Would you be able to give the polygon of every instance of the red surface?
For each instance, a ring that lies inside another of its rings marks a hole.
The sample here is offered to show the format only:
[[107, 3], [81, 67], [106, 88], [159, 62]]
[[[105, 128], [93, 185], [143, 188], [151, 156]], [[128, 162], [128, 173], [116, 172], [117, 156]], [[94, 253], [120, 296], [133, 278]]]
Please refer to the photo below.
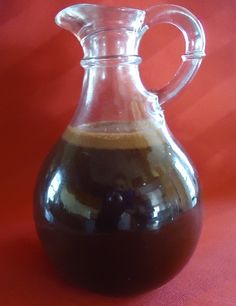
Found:
[[[56, 27], [53, 21], [54, 16], [58, 10], [76, 2], [63, 0], [9, 0], [0, 2], [0, 79], [1, 171], [0, 287], [0, 306], [45, 306], [54, 305], [63, 306], [86, 305], [179, 306], [212, 305], [217, 306], [236, 305], [236, 244], [235, 240], [236, 224], [235, 188], [236, 172], [236, 44], [236, 4], [234, 0], [196, 1], [175, 1], [175, 3], [187, 7], [201, 19], [207, 35], [207, 56], [195, 80], [179, 97], [165, 107], [168, 123], [173, 132], [190, 154], [199, 172], [203, 188], [205, 208], [205, 220], [202, 234], [197, 250], [186, 268], [173, 280], [161, 288], [140, 296], [125, 298], [104, 297], [79, 289], [71, 288], [61, 280], [48, 262], [47, 258], [36, 236], [32, 218], [32, 196], [35, 179], [41, 162], [52, 144], [62, 132], [73, 114], [80, 91], [83, 71], [79, 64], [82, 54], [81, 48], [72, 35]], [[142, 53], [144, 60], [141, 68], [144, 81], [147, 87], [154, 87], [168, 79], [179, 63], [178, 59], [183, 43], [177, 31], [168, 26], [159, 26], [144, 37], [142, 45]], [[158, 1], [120, 1], [104, 0], [97, 3], [145, 8]], [[153, 43], [156, 39], [156, 49]]]

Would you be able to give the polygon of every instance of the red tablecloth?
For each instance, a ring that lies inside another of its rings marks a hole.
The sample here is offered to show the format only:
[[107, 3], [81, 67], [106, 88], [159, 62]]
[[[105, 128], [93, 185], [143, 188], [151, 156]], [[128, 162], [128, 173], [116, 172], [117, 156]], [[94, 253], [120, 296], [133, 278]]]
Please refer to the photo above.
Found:
[[[75, 306], [99, 305], [166, 306], [219, 306], [236, 305], [236, 244], [235, 240], [236, 226], [235, 186], [236, 176], [236, 6], [235, 0], [195, 1], [175, 1], [175, 3], [186, 7], [199, 17], [205, 29], [207, 38], [207, 55], [198, 75], [191, 85], [171, 103], [165, 107], [168, 124], [175, 135], [190, 154], [199, 172], [202, 184], [205, 209], [205, 219], [201, 238], [197, 249], [192, 259], [178, 276], [160, 289], [135, 297], [118, 298], [106, 297], [70, 287], [60, 279], [49, 263], [35, 233], [32, 217], [32, 195], [36, 176], [41, 162], [52, 144], [62, 132], [73, 114], [80, 91], [83, 73], [78, 61], [82, 58], [82, 50], [72, 35], [59, 29], [54, 25], [53, 18], [57, 11], [76, 2], [63, 0], [9, 0], [0, 2], [0, 90], [1, 100], [0, 107], [1, 143], [1, 182], [0, 275], [0, 306]], [[141, 50], [144, 61], [141, 67], [143, 79], [147, 87], [156, 87], [169, 79], [179, 63], [178, 58], [181, 53], [183, 43], [177, 31], [168, 26], [161, 25], [144, 37]], [[145, 8], [158, 1], [124, 1], [104, 0], [97, 3]]]

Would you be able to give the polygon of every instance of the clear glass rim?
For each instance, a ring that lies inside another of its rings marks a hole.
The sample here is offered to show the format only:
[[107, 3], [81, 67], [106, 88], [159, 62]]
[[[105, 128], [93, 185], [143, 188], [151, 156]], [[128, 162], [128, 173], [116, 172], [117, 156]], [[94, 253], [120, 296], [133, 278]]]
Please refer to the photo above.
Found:
[[119, 7], [114, 6], [99, 4], [80, 3], [74, 5], [66, 7], [58, 12], [55, 18], [56, 23], [58, 24], [61, 16], [63, 15], [67, 15], [67, 13], [70, 17], [74, 17], [73, 16], [72, 12], [77, 13], [75, 12], [81, 8], [89, 7], [87, 8], [95, 8], [99, 9], [100, 8], [104, 8], [104, 9], [116, 12], [139, 13], [145, 13], [145, 10], [137, 9], [138, 8], [126, 7], [123, 6]]
[[145, 10], [142, 10], [137, 8], [121, 6], [122, 7], [116, 6], [118, 7], [114, 6], [99, 4], [81, 3], [77, 3], [79, 4], [72, 5], [65, 8], [60, 11], [59, 13], [60, 15], [60, 12], [72, 9], [76, 9], [82, 7], [88, 7], [105, 8], [110, 10], [119, 11], [127, 11], [134, 12], [136, 11], [145, 12]]

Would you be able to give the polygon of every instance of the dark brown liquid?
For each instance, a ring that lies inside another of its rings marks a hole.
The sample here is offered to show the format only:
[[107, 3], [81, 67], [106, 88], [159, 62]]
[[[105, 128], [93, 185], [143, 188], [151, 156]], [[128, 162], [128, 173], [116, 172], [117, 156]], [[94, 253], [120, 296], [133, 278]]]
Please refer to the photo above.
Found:
[[167, 160], [160, 156], [164, 151], [146, 144], [149, 142], [137, 133], [132, 135], [127, 134], [111, 135], [105, 139], [101, 134], [86, 133], [74, 135], [67, 136], [62, 139], [45, 163], [37, 185], [35, 201], [35, 217], [38, 233], [46, 248], [50, 257], [64, 274], [75, 281], [80, 285], [91, 289], [114, 294], [140, 291], [160, 286], [171, 278], [181, 269], [191, 256], [198, 239], [201, 223], [201, 211], [199, 203], [193, 205], [188, 196], [188, 189], [180, 184], [177, 172], [173, 168], [171, 176], [167, 175], [170, 171]]

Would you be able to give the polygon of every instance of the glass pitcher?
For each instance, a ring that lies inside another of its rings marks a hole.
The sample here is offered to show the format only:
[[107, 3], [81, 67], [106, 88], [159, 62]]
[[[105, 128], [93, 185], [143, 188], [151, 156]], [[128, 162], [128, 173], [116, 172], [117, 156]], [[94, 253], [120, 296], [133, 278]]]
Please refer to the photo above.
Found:
[[[201, 227], [201, 209], [198, 180], [194, 169], [184, 152], [176, 143], [167, 126], [160, 105], [174, 97], [194, 76], [198, 69], [204, 56], [205, 38], [201, 24], [187, 9], [174, 5], [158, 5], [150, 8], [145, 11], [131, 8], [119, 8], [88, 4], [78, 4], [62, 10], [56, 17], [56, 24], [72, 32], [78, 39], [83, 47], [84, 57], [81, 62], [85, 72], [79, 103], [75, 115], [62, 136], [44, 163], [38, 179], [35, 194], [34, 216], [38, 234], [52, 260], [64, 276], [81, 286], [109, 294], [137, 292], [159, 287], [178, 273], [192, 255], [198, 240]], [[182, 57], [182, 64], [171, 81], [162, 89], [150, 92], [142, 84], [139, 73], [140, 58], [138, 52], [140, 41], [143, 35], [149, 28], [158, 23], [169, 23], [175, 25], [183, 34], [186, 44], [185, 53]]]

